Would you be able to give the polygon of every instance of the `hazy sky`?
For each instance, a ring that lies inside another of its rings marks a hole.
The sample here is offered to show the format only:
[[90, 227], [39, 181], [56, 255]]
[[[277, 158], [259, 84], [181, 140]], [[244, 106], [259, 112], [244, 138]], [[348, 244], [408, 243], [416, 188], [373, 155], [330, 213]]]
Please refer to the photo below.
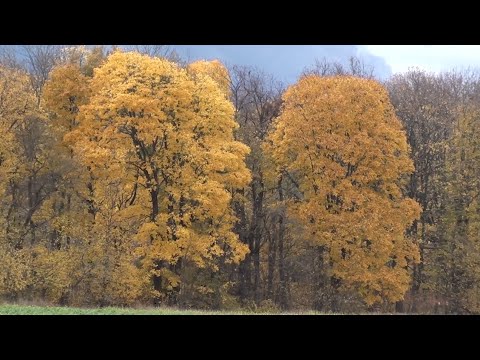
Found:
[[436, 72], [444, 70], [449, 70], [456, 67], [480, 67], [480, 45], [367, 45], [366, 49], [372, 54], [379, 56], [385, 60], [391, 68], [394, 73], [407, 71], [410, 66], [416, 66], [427, 70]]
[[417, 67], [431, 71], [447, 70], [455, 67], [480, 66], [480, 45], [182, 45], [175, 47], [180, 55], [191, 60], [219, 58], [227, 63], [233, 64], [254, 65], [277, 76], [281, 80], [289, 83], [294, 82], [303, 69], [313, 64], [315, 58], [322, 58], [333, 59], [342, 61], [353, 55], [359, 56], [375, 67], [377, 77], [386, 78], [393, 73], [404, 72], [410, 67]]

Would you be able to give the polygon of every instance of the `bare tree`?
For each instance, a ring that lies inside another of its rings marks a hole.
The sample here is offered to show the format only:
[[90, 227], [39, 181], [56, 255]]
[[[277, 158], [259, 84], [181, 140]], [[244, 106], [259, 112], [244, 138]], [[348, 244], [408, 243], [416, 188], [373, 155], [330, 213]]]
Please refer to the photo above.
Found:
[[315, 64], [311, 67], [306, 69], [302, 72], [302, 76], [312, 75], [323, 76], [344, 75], [348, 75], [366, 78], [370, 79], [374, 78], [374, 67], [365, 63], [364, 60], [354, 56], [351, 56], [348, 60], [347, 65], [337, 60], [330, 61], [325, 58], [315, 60]]
[[181, 61], [180, 57], [177, 53], [171, 46], [167, 45], [133, 45], [133, 49], [138, 52], [144, 54], [148, 55], [152, 57], [158, 57], [165, 58], [171, 61], [177, 62]]
[[[266, 299], [272, 300], [274, 296], [274, 276], [282, 266], [284, 257], [282, 253], [277, 256], [277, 248], [282, 249], [283, 238], [279, 239], [273, 228], [276, 218], [268, 208], [268, 196], [272, 196], [272, 190], [269, 195], [265, 183], [262, 145], [271, 126], [280, 109], [283, 85], [270, 76], [255, 68], [242, 66], [235, 66], [230, 70], [231, 78], [231, 97], [236, 109], [236, 119], [240, 126], [237, 135], [238, 139], [248, 145], [251, 149], [251, 153], [247, 159], [247, 164], [253, 175], [253, 179], [249, 186], [244, 189], [241, 195], [247, 199], [247, 203], [237, 202], [234, 206], [239, 219], [236, 229], [242, 241], [248, 245], [250, 251], [239, 270], [240, 280], [240, 296], [242, 300], [254, 300], [257, 304]], [[266, 278], [262, 278], [261, 251], [266, 249], [268, 243], [268, 272]]]
[[23, 65], [30, 75], [32, 85], [39, 100], [40, 99], [43, 86], [47, 80], [50, 72], [60, 59], [61, 59], [63, 46], [57, 45], [25, 45], [21, 47], [21, 55], [23, 59]]
[[0, 65], [1, 65], [12, 68], [20, 68], [21, 66], [16, 52], [15, 49], [16, 46], [8, 45], [3, 45], [1, 46], [0, 47]]

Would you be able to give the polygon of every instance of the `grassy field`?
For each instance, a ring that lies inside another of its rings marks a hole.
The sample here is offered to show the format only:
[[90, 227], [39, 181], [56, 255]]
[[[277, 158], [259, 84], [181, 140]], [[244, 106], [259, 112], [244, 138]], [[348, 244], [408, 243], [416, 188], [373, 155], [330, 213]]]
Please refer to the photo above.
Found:
[[[234, 312], [207, 311], [195, 310], [183, 310], [163, 308], [147, 308], [143, 309], [123, 308], [108, 307], [104, 308], [94, 308], [90, 309], [86, 308], [59, 307], [18, 305], [5, 305], [0, 305], [0, 315], [268, 315], [268, 313], [258, 313], [242, 311]], [[315, 312], [300, 313], [306, 315], [315, 315]]]
[[[108, 307], [104, 308], [94, 308], [90, 309], [86, 308], [57, 307], [43, 306], [4, 305], [0, 305], [0, 315], [215, 315], [228, 314], [223, 312], [213, 312], [193, 310], [182, 310], [162, 308], [141, 309]], [[237, 313], [227, 313], [230, 314], [243, 314], [239, 312]]]

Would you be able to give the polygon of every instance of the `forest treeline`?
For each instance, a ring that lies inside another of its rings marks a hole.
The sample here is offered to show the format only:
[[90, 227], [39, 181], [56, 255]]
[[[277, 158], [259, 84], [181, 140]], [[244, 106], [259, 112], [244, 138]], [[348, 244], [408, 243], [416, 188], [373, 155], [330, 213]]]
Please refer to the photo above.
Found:
[[287, 87], [255, 67], [223, 65], [219, 60], [186, 62], [167, 46], [139, 46], [128, 50], [110, 46], [33, 46], [0, 49], [0, 299], [8, 302], [29, 301], [76, 306], [130, 306], [139, 304], [190, 308], [267, 310], [271, 311], [315, 309], [323, 312], [480, 313], [480, 72], [457, 70], [436, 74], [414, 69], [381, 82], [373, 78], [373, 69], [354, 57], [346, 64], [319, 60], [303, 72], [297, 83]]

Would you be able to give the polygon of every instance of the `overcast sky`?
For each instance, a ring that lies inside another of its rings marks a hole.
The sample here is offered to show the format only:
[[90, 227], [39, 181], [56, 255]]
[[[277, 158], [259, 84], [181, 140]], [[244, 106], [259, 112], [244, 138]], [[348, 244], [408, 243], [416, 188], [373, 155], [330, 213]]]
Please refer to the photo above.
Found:
[[480, 67], [480, 45], [367, 45], [366, 50], [372, 54], [379, 56], [385, 60], [391, 68], [394, 73], [407, 71], [410, 66], [416, 66], [427, 70], [436, 72], [444, 70], [448, 70], [457, 67]]
[[233, 64], [254, 65], [277, 76], [280, 80], [290, 83], [294, 82], [303, 69], [313, 64], [315, 58], [325, 58], [343, 61], [354, 55], [361, 57], [368, 63], [374, 66], [378, 77], [385, 79], [394, 73], [407, 71], [409, 67], [417, 67], [431, 71], [438, 71], [470, 66], [475, 67], [480, 67], [480, 45], [183, 45], [175, 47], [181, 56], [191, 60], [217, 58], [227, 63]]

